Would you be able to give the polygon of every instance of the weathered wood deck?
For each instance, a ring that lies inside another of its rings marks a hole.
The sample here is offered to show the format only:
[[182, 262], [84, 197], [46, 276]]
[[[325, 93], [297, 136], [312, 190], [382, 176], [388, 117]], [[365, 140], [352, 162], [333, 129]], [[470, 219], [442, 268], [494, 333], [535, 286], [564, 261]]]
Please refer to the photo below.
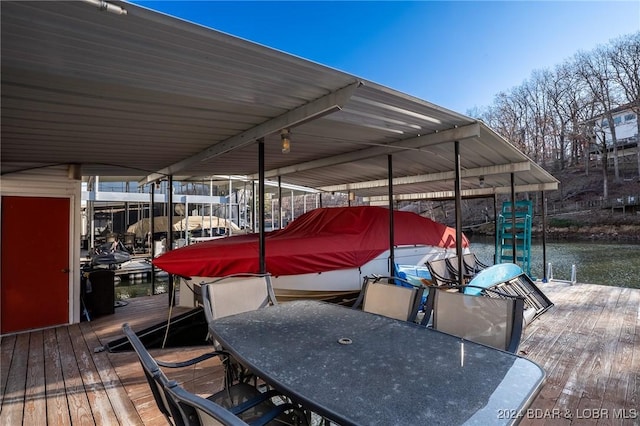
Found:
[[[156, 407], [135, 355], [131, 353], [94, 352], [95, 348], [121, 336], [120, 325], [128, 321], [136, 331], [165, 319], [168, 314], [166, 295], [132, 299], [129, 305], [116, 309], [116, 313], [87, 323], [3, 337], [1, 342], [0, 375], [1, 404], [0, 425], [90, 425], [159, 425], [167, 423]], [[521, 347], [522, 354], [540, 364], [548, 374], [546, 384], [524, 417], [523, 424], [581, 425], [586, 424], [613, 425], [640, 425], [640, 290], [582, 284], [571, 286], [566, 283], [539, 284], [556, 306], [527, 328]], [[222, 387], [222, 370], [217, 360], [211, 360], [201, 365], [168, 372], [192, 392], [208, 394]], [[205, 347], [153, 350], [152, 355], [165, 360], [186, 359], [207, 351]], [[184, 312], [184, 308], [174, 308], [173, 315]]]
[[[134, 330], [140, 330], [168, 319], [168, 303], [166, 295], [132, 298], [127, 306], [116, 308], [115, 314], [97, 318], [90, 322], [3, 337], [1, 342], [0, 375], [1, 404], [0, 425], [46, 425], [166, 425], [167, 421], [156, 406], [136, 355], [132, 352], [114, 353], [93, 351], [115, 339], [122, 338], [121, 325], [128, 321]], [[169, 372], [170, 376], [183, 383], [186, 389], [203, 394], [210, 393], [222, 387], [222, 370], [218, 361], [214, 359], [201, 363], [196, 367], [187, 367]], [[206, 347], [150, 350], [153, 356], [166, 361], [185, 360], [212, 350]], [[183, 313], [188, 309], [177, 307], [172, 312], [173, 316]]]
[[538, 363], [548, 373], [545, 385], [527, 413], [523, 424], [542, 424], [565, 425], [574, 424], [623, 425], [640, 425], [640, 290], [636, 289], [583, 284], [573, 285], [553, 283], [539, 285], [555, 304], [554, 308], [528, 327], [520, 348], [522, 354]]

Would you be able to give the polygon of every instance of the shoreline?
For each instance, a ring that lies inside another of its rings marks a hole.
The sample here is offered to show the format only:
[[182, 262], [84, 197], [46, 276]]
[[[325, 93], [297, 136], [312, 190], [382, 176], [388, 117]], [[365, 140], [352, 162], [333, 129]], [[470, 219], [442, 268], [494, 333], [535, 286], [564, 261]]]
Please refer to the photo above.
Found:
[[[546, 237], [552, 241], [594, 241], [609, 242], [613, 243], [617, 242], [640, 243], [640, 225], [623, 225], [619, 226], [607, 225], [600, 225], [596, 226], [580, 226], [558, 227], [547, 227]], [[476, 235], [484, 237], [494, 237], [495, 235], [493, 224], [489, 224], [485, 229], [479, 229], [465, 232], [468, 237]], [[535, 226], [532, 230], [532, 239], [538, 240], [542, 239], [542, 229]]]

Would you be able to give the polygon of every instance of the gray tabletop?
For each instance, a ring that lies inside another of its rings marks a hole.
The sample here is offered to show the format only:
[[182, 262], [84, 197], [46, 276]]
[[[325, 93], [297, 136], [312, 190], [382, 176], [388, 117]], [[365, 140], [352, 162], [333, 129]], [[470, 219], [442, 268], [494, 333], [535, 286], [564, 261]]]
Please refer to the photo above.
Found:
[[480, 345], [413, 324], [326, 303], [311, 301], [295, 301], [259, 310], [218, 319], [211, 324], [211, 330], [217, 340], [240, 361], [269, 383], [314, 411], [340, 424], [376, 425], [441, 424], [511, 424], [527, 406], [543, 384], [545, 373], [539, 366], [524, 358]]

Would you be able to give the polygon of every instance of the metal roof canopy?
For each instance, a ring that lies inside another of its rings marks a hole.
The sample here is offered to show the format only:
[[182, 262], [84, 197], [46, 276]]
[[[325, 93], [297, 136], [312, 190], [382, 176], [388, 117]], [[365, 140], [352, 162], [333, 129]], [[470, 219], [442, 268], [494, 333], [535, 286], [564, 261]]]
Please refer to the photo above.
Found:
[[[128, 12], [120, 15], [101, 10], [87, 2], [1, 2], [2, 69], [1, 74], [1, 158], [2, 174], [59, 164], [81, 164], [83, 175], [138, 176], [143, 183], [172, 174], [175, 180], [214, 175], [244, 175], [253, 180], [258, 177], [258, 149], [256, 140], [265, 137], [266, 178], [325, 191], [351, 191], [375, 201], [387, 197], [387, 156], [392, 154], [395, 198], [402, 199], [453, 197], [454, 162], [453, 143], [460, 140], [463, 196], [487, 195], [510, 191], [510, 173], [515, 173], [515, 191], [557, 190], [558, 181], [481, 122], [366, 80], [309, 61], [129, 3], [112, 1]], [[280, 129], [291, 131], [291, 152], [281, 153]]]

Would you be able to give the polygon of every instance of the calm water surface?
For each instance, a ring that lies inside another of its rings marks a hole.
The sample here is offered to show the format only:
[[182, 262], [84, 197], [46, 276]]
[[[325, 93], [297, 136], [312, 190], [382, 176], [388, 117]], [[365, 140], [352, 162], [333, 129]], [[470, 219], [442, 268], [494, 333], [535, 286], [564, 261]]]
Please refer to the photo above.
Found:
[[[547, 241], [547, 262], [552, 264], [554, 278], [570, 280], [572, 264], [576, 266], [576, 276], [577, 282], [640, 288], [640, 244], [622, 243], [609, 243], [585, 241], [573, 242]], [[495, 250], [493, 237], [472, 237], [471, 242], [471, 247], [481, 261], [492, 264]], [[534, 242], [532, 250], [531, 273], [536, 277], [541, 278], [544, 273], [541, 242]]]

